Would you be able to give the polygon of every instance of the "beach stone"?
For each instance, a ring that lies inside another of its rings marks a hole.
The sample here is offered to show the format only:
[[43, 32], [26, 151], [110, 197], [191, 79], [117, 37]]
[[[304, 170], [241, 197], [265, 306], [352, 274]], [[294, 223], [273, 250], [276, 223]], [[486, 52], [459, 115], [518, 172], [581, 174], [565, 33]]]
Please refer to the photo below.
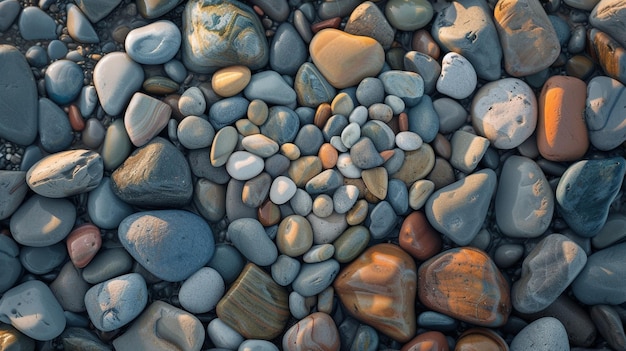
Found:
[[45, 72], [45, 83], [46, 91], [51, 100], [61, 105], [68, 104], [77, 98], [83, 86], [84, 75], [80, 66], [72, 61], [66, 60], [58, 60], [49, 65]]
[[280, 205], [284, 204], [290, 200], [295, 194], [297, 188], [295, 184], [290, 178], [283, 176], [279, 176], [274, 179], [270, 188], [269, 195], [270, 200], [276, 205]]
[[93, 72], [93, 81], [98, 97], [100, 104], [106, 113], [112, 116], [117, 116], [125, 109], [132, 96], [140, 89], [144, 80], [144, 72], [141, 65], [132, 60], [126, 53], [118, 52], [114, 52], [104, 56], [95, 66]]
[[91, 287], [92, 286], [81, 277], [81, 272], [70, 262], [64, 264], [55, 280], [51, 282], [49, 286], [52, 292], [64, 310], [78, 313], [86, 311], [84, 296]]
[[540, 311], [551, 305], [571, 283], [583, 268], [587, 260], [587, 256], [580, 246], [561, 234], [551, 234], [540, 241], [524, 260], [522, 267], [522, 277], [513, 284], [511, 294], [512, 305], [518, 311], [524, 313], [532, 313]]
[[510, 351], [519, 351], [531, 349], [545, 351], [566, 351], [570, 349], [566, 331], [563, 325], [558, 319], [551, 317], [543, 317], [529, 324], [520, 331], [511, 342]]
[[350, 153], [345, 152], [337, 156], [336, 167], [343, 176], [350, 179], [356, 179], [361, 178], [362, 174], [362, 170], [354, 164], [350, 156]]
[[37, 101], [38, 95], [33, 74], [23, 54], [13, 46], [7, 45], [0, 45], [0, 105], [5, 106], [5, 111], [0, 117], [0, 137], [12, 142], [22, 145], [29, 145], [34, 141], [37, 134], [38, 126], [38, 106]]
[[341, 263], [349, 263], [355, 259], [366, 249], [371, 237], [368, 229], [362, 225], [352, 226], [346, 230], [332, 243], [335, 248], [334, 259]]
[[312, 213], [307, 216], [306, 217], [313, 231], [313, 244], [320, 244], [331, 243], [343, 233], [348, 227], [345, 214], [339, 214], [334, 212], [330, 216], [323, 218], [319, 217]]
[[394, 70], [390, 70], [382, 73], [377, 77], [382, 81], [386, 94], [389, 95], [394, 95], [400, 97], [405, 103], [409, 107], [415, 106], [420, 100], [424, 93], [424, 80], [420, 75], [414, 72]]
[[213, 310], [225, 292], [225, 288], [224, 281], [219, 272], [212, 268], [208, 267], [203, 267], [197, 271], [184, 281], [180, 289], [178, 294], [181, 306], [186, 310], [192, 313], [205, 313]]
[[18, 22], [19, 34], [25, 40], [46, 40], [57, 39], [56, 26], [54, 19], [41, 9], [35, 6], [28, 6], [21, 11]]
[[10, 171], [0, 170], [0, 221], [9, 218], [18, 208], [23, 201], [27, 193], [29, 188], [26, 183], [26, 172], [20, 171]]
[[229, 175], [235, 179], [243, 181], [251, 179], [257, 176], [263, 171], [264, 163], [262, 158], [256, 155], [246, 151], [235, 151], [230, 156], [226, 164], [226, 169]]
[[359, 189], [354, 185], [349, 184], [338, 187], [333, 194], [333, 207], [335, 212], [342, 214], [348, 212], [354, 205], [358, 199], [359, 193], [360, 195]]
[[373, 239], [382, 239], [388, 236], [396, 225], [397, 217], [393, 208], [388, 201], [381, 201], [373, 208], [369, 214], [369, 219], [370, 223], [368, 228]]
[[111, 179], [108, 177], [104, 177], [98, 186], [89, 193], [87, 205], [87, 211], [92, 222], [99, 227], [103, 229], [116, 229], [121, 221], [126, 217], [134, 212], [132, 207], [115, 195], [111, 187]]
[[209, 111], [209, 121], [217, 131], [233, 123], [246, 115], [249, 103], [248, 99], [238, 96], [222, 99], [210, 106]]
[[491, 199], [497, 185], [496, 173], [489, 169], [483, 169], [434, 192], [428, 200], [425, 206], [425, 213], [430, 224], [439, 232], [447, 236], [458, 245], [467, 245], [472, 241], [481, 228], [487, 213]]
[[272, 280], [271, 276], [252, 263], [248, 263], [240, 275], [217, 305], [217, 315], [224, 323], [248, 339], [255, 339], [270, 340], [280, 335], [286, 326], [289, 316], [288, 294], [285, 289]]
[[588, 34], [590, 49], [591, 53], [603, 69], [604, 73], [612, 78], [619, 80], [622, 84], [626, 84], [626, 70], [623, 68], [626, 67], [626, 49], [620, 45], [617, 41], [607, 34], [593, 27]]
[[385, 6], [385, 13], [386, 17], [392, 26], [402, 31], [414, 31], [427, 25], [432, 19], [434, 12], [432, 5], [428, 1], [418, 0], [403, 1], [401, 0], [390, 0]]
[[277, 259], [271, 266], [271, 275], [275, 282], [282, 286], [288, 286], [294, 281], [298, 274], [301, 266], [300, 261], [294, 258], [280, 254]]
[[255, 0], [250, 1], [251, 4], [259, 7], [265, 15], [278, 22], [282, 22], [286, 21], [288, 17], [290, 12], [290, 8], [288, 2], [284, 0], [275, 1]]
[[148, 293], [145, 281], [141, 275], [137, 273], [130, 273], [98, 284], [89, 289], [85, 295], [85, 305], [91, 321], [97, 329], [105, 332], [117, 329], [129, 323], [142, 312], [147, 303], [148, 297]]
[[228, 182], [226, 190], [225, 208], [226, 212], [226, 217], [231, 221], [241, 218], [258, 218], [257, 209], [245, 205], [242, 200], [243, 196], [244, 182], [231, 178]]
[[124, 43], [126, 52], [133, 60], [141, 64], [146, 64], [150, 65], [163, 64], [174, 58], [180, 47], [181, 43], [181, 34], [179, 29], [173, 22], [166, 20], [160, 20], [138, 28], [131, 30], [128, 34]]
[[143, 349], [158, 350], [166, 350], [174, 348], [183, 351], [192, 351], [201, 349], [205, 338], [205, 333], [204, 328], [200, 321], [193, 315], [175, 307], [163, 301], [157, 300], [150, 304], [122, 335], [114, 340], [113, 343], [115, 350], [128, 351]]
[[593, 10], [596, 5], [598, 4], [599, 0], [568, 0], [564, 3], [571, 7], [582, 10], [589, 11]]
[[279, 225], [276, 237], [276, 245], [281, 253], [291, 257], [296, 257], [302, 255], [310, 249], [313, 243], [313, 230], [308, 220], [304, 217], [300, 215], [291, 215], [284, 218]]
[[68, 33], [72, 39], [80, 43], [87, 44], [92, 44], [100, 42], [98, 35], [89, 20], [82, 12], [79, 7], [73, 4], [68, 4], [66, 8], [67, 14], [67, 25]]
[[440, 236], [432, 227], [423, 213], [418, 211], [413, 211], [403, 220], [398, 237], [399, 245], [402, 249], [418, 260], [424, 261], [430, 258], [436, 254], [441, 250], [442, 244]]
[[46, 341], [51, 340], [59, 336], [65, 328], [66, 324], [66, 320], [62, 308], [46, 284], [39, 280], [30, 280], [14, 287], [4, 293], [0, 301], [0, 322], [12, 325], [16, 329], [30, 338], [40, 341]]
[[[508, 284], [492, 260], [484, 251], [471, 247], [460, 247], [447, 250], [428, 260], [419, 267], [417, 288], [419, 299], [427, 308], [466, 322], [480, 326], [491, 327], [501, 326], [505, 324], [511, 311], [511, 307]], [[478, 306], [474, 301], [482, 301]]]
[[267, 172], [263, 172], [255, 177], [245, 182], [242, 193], [242, 199], [243, 203], [250, 207], [257, 207], [261, 206], [266, 199], [270, 191], [270, 188], [272, 184], [272, 178]]
[[[324, 142], [324, 138], [322, 133], [320, 129], [313, 124], [306, 124], [301, 127], [293, 142], [298, 148], [303, 156], [315, 156], [313, 155], [323, 156], [327, 153], [323, 152], [325, 151], [329, 152], [333, 150], [323, 150], [321, 149]], [[326, 168], [332, 168], [331, 166]]]
[[225, 126], [217, 131], [213, 139], [210, 151], [210, 162], [213, 167], [221, 167], [225, 165], [238, 144], [237, 130], [231, 126]]
[[457, 130], [453, 135], [451, 141], [452, 153], [450, 159], [450, 164], [455, 168], [466, 173], [471, 173], [478, 165], [484, 155], [485, 154], [490, 143], [488, 139], [473, 134], [462, 130]]
[[626, 170], [626, 161], [620, 157], [606, 159], [578, 161], [568, 168], [560, 179], [556, 191], [556, 199], [559, 212], [569, 227], [579, 235], [586, 237], [593, 237], [600, 231], [606, 222], [610, 206], [620, 189]]
[[623, 292], [622, 286], [625, 280], [626, 272], [619, 263], [619, 259], [626, 249], [626, 243], [620, 243], [594, 253], [588, 257], [587, 263], [572, 284], [572, 291], [577, 300], [587, 305], [607, 304], [616, 305], [626, 302], [626, 296]]
[[590, 315], [595, 324], [598, 328], [599, 333], [607, 342], [611, 348], [618, 350], [626, 348], [626, 337], [620, 316], [616, 309], [609, 305], [595, 305], [590, 308]]
[[[328, 28], [320, 31], [313, 38], [309, 46], [310, 55], [315, 65], [332, 86], [339, 89], [345, 88], [351, 86], [356, 85], [364, 78], [370, 76], [375, 76], [382, 68], [384, 61], [384, 51], [381, 45], [373, 38], [362, 36], [357, 36], [335, 29]], [[343, 55], [336, 55], [338, 49]]]
[[529, 76], [550, 66], [558, 57], [561, 49], [557, 35], [547, 15], [539, 1], [535, 0], [506, 0], [498, 3], [494, 10], [495, 25], [499, 35], [504, 58], [504, 67], [507, 73], [515, 77]]
[[329, 259], [321, 262], [311, 263], [303, 263], [298, 274], [292, 284], [293, 290], [305, 297], [315, 296], [323, 291], [332, 284], [340, 269], [339, 264], [335, 259]]
[[18, 244], [35, 247], [43, 247], [52, 245], [64, 239], [70, 232], [74, 224], [76, 217], [76, 208], [68, 199], [55, 199], [35, 194], [26, 200], [15, 212], [10, 220], [10, 227], [13, 238]]
[[585, 113], [585, 120], [589, 133], [589, 138], [592, 145], [600, 150], [607, 151], [616, 148], [626, 140], [626, 131], [621, 123], [623, 120], [623, 112], [625, 108], [626, 96], [623, 92], [625, 88], [623, 84], [618, 81], [608, 77], [602, 76], [591, 78], [591, 80], [587, 86], [587, 95]]
[[0, 242], [1, 246], [0, 253], [0, 263], [4, 268], [0, 274], [0, 293], [3, 293], [11, 288], [17, 281], [20, 277], [22, 272], [22, 265], [20, 261], [20, 248], [14, 240], [5, 235], [0, 235]]
[[381, 166], [384, 162], [384, 160], [380, 155], [371, 139], [367, 137], [361, 137], [350, 149], [350, 157], [355, 166], [361, 169], [369, 169]]
[[[260, 69], [267, 64], [269, 57], [269, 50], [262, 25], [258, 17], [249, 6], [236, 0], [232, 1], [215, 0], [207, 1], [195, 0], [187, 2], [183, 15], [183, 39], [182, 46], [183, 62], [189, 70], [200, 73], [209, 73], [219, 68], [240, 64], [248, 67], [252, 70]], [[220, 16], [218, 20], [212, 16]]]
[[133, 260], [124, 248], [120, 247], [115, 247], [117, 248], [105, 249], [98, 252], [94, 258], [82, 271], [82, 278], [88, 283], [93, 284], [97, 284], [107, 280], [124, 274], [130, 272], [133, 264]]
[[43, 275], [52, 271], [63, 263], [67, 259], [68, 255], [65, 243], [59, 242], [50, 246], [40, 247], [32, 247], [30, 246], [22, 247], [19, 253], [19, 260], [23, 268], [29, 272], [34, 274]]
[[106, 351], [110, 350], [110, 346], [99, 339], [95, 333], [82, 326], [69, 326], [72, 323], [68, 322], [68, 326], [64, 331], [61, 335], [59, 341], [67, 351], [89, 350], [96, 351]]
[[456, 52], [466, 58], [472, 65], [478, 77], [490, 81], [500, 78], [502, 50], [496, 29], [492, 17], [492, 11], [485, 0], [473, 0], [465, 3], [452, 2], [439, 11], [433, 23], [431, 30], [432, 35], [439, 45], [447, 50]]
[[[0, 325], [0, 345], [4, 350], [19, 351], [28, 351], [35, 350], [35, 341], [28, 337], [12, 326], [7, 324], [2, 324], [4, 325]], [[0, 11], [4, 10], [0, 5]]]
[[84, 15], [94, 24], [98, 22], [105, 17], [115, 9], [119, 4], [122, 0], [108, 0], [104, 1], [92, 0], [76, 0], [75, 2], [78, 6]]
[[455, 132], [458, 129], [466, 122], [468, 114], [464, 107], [454, 100], [446, 97], [442, 97], [433, 101], [433, 107], [439, 117], [439, 132], [443, 134], [447, 134]]
[[431, 94], [435, 91], [437, 79], [438, 79], [441, 73], [441, 65], [434, 59], [426, 54], [415, 51], [408, 51], [404, 57], [404, 66], [405, 70], [417, 73], [423, 79], [424, 93]]
[[104, 139], [101, 152], [103, 162], [105, 170], [110, 171], [115, 169], [124, 162], [124, 161], [131, 152], [132, 143], [124, 125], [124, 120], [121, 118], [112, 122], [107, 129]]
[[206, 119], [196, 116], [187, 116], [178, 124], [177, 135], [180, 143], [187, 149], [199, 149], [208, 147], [212, 144], [215, 132], [211, 124]]
[[67, 252], [74, 266], [78, 268], [84, 268], [93, 258], [100, 249], [102, 245], [102, 241], [100, 229], [94, 225], [89, 223], [85, 223], [72, 230], [66, 239]]
[[241, 65], [232, 65], [234, 66], [225, 67], [218, 70], [213, 74], [211, 81], [211, 85], [216, 94], [225, 97], [229, 97], [239, 94], [247, 86], [251, 78], [251, 72], [248, 67]]
[[197, 87], [191, 87], [185, 90], [178, 101], [178, 109], [183, 116], [189, 116], [193, 115], [198, 116], [204, 114], [207, 105], [204, 94], [203, 94], [201, 89]]
[[408, 187], [415, 182], [426, 177], [430, 172], [434, 166], [435, 160], [434, 150], [427, 144], [423, 144], [418, 150], [412, 151], [408, 151], [404, 153], [404, 160], [399, 170], [390, 175], [392, 178], [399, 179], [405, 182]]
[[401, 349], [401, 351], [415, 351], [420, 350], [439, 351], [449, 351], [448, 343], [444, 334], [438, 331], [429, 331], [420, 334], [412, 339], [404, 345]]
[[[358, 102], [365, 107], [368, 107], [374, 104], [383, 102], [385, 97], [385, 89], [383, 84], [381, 80], [377, 78], [373, 77], [365, 77], [358, 85], [355, 94]], [[351, 114], [350, 119], [354, 118]], [[356, 122], [360, 125], [364, 124]], [[359, 112], [354, 111], [355, 114]], [[350, 122], [354, 122], [351, 119]], [[367, 114], [365, 116], [367, 119]]]
[[52, 40], [48, 45], [47, 51], [49, 59], [52, 60], [57, 60], [61, 59], [67, 55], [68, 51], [66, 44], [59, 40]]
[[302, 38], [294, 26], [288, 22], [283, 22], [277, 28], [269, 47], [269, 62], [271, 69], [280, 74], [294, 76], [297, 72], [302, 64], [308, 59], [308, 51]]
[[408, 123], [408, 131], [415, 133], [423, 140], [421, 141], [428, 143], [434, 140], [439, 130], [440, 123], [438, 114], [434, 107], [431, 97], [427, 95], [422, 97], [420, 102], [416, 105], [412, 107], [407, 111]]
[[291, 109], [285, 106], [271, 106], [268, 111], [268, 120], [260, 127], [261, 133], [275, 141], [280, 145], [293, 142], [296, 137], [300, 127], [300, 122], [297, 114]]
[[591, 242], [594, 248], [599, 249], [603, 249], [608, 247], [614, 244], [621, 242], [626, 235], [625, 228], [624, 224], [626, 220], [626, 215], [619, 213], [610, 213], [607, 218], [606, 222], [598, 234], [591, 239]]
[[555, 204], [554, 195], [545, 175], [536, 163], [529, 158], [513, 155], [506, 160], [503, 165], [495, 201], [496, 221], [501, 232], [509, 237], [520, 238], [532, 238], [540, 236], [547, 230], [551, 222]]
[[206, 266], [215, 269], [223, 279], [225, 284], [229, 284], [236, 280], [236, 279], [243, 269], [245, 264], [245, 260], [236, 248], [226, 243], [219, 243], [215, 245], [215, 251], [213, 256]]
[[313, 202], [312, 206], [312, 212], [317, 216], [322, 218], [327, 217], [331, 215], [334, 209], [332, 198], [328, 195], [324, 194], [321, 194], [316, 196]]
[[278, 347], [269, 341], [265, 340], [249, 339], [241, 343], [237, 351], [255, 350], [256, 351], [279, 351]]
[[227, 235], [232, 243], [241, 253], [245, 257], [250, 261], [260, 266], [268, 266], [275, 262], [278, 255], [278, 251], [276, 246], [266, 233], [265, 230], [259, 221], [251, 218], [241, 218], [232, 221], [229, 225]]
[[390, 48], [395, 35], [395, 30], [390, 24], [381, 10], [371, 1], [365, 1], [358, 6], [352, 11], [344, 29], [345, 32], [353, 35], [366, 36], [376, 39], [386, 51]]
[[147, 19], [152, 19], [157, 18], [165, 14], [176, 7], [176, 6], [182, 2], [182, 0], [137, 0], [136, 2], [137, 8], [141, 16]]
[[443, 56], [441, 67], [441, 73], [437, 80], [436, 87], [437, 91], [450, 97], [456, 99], [463, 99], [469, 97], [475, 89], [477, 82], [477, 76], [473, 66], [464, 56], [454, 52], [450, 52]]
[[511, 149], [517, 147], [533, 133], [537, 124], [537, 103], [534, 93], [530, 87], [521, 80], [514, 78], [507, 78], [484, 84], [473, 97], [471, 108], [472, 123], [477, 132], [488, 139], [493, 146], [499, 149]]
[[325, 351], [338, 350], [340, 345], [339, 333], [334, 321], [328, 314], [320, 312], [316, 312], [307, 316], [287, 330], [282, 339], [282, 349], [285, 351], [293, 351], [316, 350]]
[[355, 102], [349, 94], [345, 92], [339, 92], [333, 99], [331, 103], [331, 108], [332, 114], [336, 115], [337, 114], [345, 116], [349, 116], [354, 108]]
[[277, 71], [267, 70], [252, 75], [250, 81], [243, 91], [245, 97], [249, 100], [259, 99], [264, 101], [268, 104], [275, 105], [284, 105], [286, 106], [295, 104], [297, 98], [296, 93], [281, 76]]
[[139, 212], [131, 215], [123, 220], [118, 229], [118, 235], [121, 243], [134, 259], [151, 273], [163, 280], [174, 282], [186, 279], [209, 261], [214, 253], [214, 242], [212, 230], [202, 218], [192, 213], [181, 210], [162, 210]]
[[[154, 207], [175, 207], [185, 205], [191, 200], [193, 193], [193, 185], [189, 166], [182, 153], [169, 142], [164, 139], [157, 137], [145, 145], [135, 150], [111, 175], [113, 192], [122, 200], [132, 205]], [[142, 172], [135, 171], [142, 168]]]
[[0, 5], [0, 13], [3, 13], [0, 17], [0, 32], [6, 31], [14, 22], [20, 13], [21, 7], [17, 0], [4, 0]]
[[621, 25], [626, 19], [626, 9], [621, 2], [614, 0], [609, 0], [597, 1], [581, 1], [582, 3], [586, 3], [584, 10], [591, 11], [589, 18], [589, 23], [595, 28], [609, 35], [617, 41], [622, 47], [626, 47], [626, 41], [621, 34]]
[[587, 128], [583, 118], [584, 114], [587, 87], [583, 81], [577, 78], [562, 76], [552, 76], [544, 85], [539, 98], [539, 108], [538, 121], [536, 133], [538, 149], [543, 157], [552, 161], [572, 161], [580, 159], [586, 153], [589, 143]]
[[172, 112], [171, 107], [165, 103], [157, 99], [137, 91], [132, 97], [126, 109], [124, 117], [124, 125], [129, 138], [135, 146], [140, 147], [146, 144], [156, 136], [166, 127]]
[[409, 205], [413, 210], [417, 210], [422, 208], [425, 204], [427, 200], [434, 191], [435, 189], [435, 184], [431, 181], [426, 179], [422, 179], [417, 181], [410, 185], [409, 190]]
[[243, 336], [233, 329], [226, 324], [218, 317], [212, 320], [209, 323], [207, 327], [207, 333], [210, 339], [216, 347], [220, 348], [217, 350], [230, 350], [237, 349], [241, 343], [245, 340]]
[[[414, 336], [416, 329], [416, 322], [414, 305], [415, 301], [417, 277], [414, 259], [395, 244], [378, 244], [368, 249], [349, 265], [342, 269], [333, 285], [336, 293], [343, 305], [347, 307], [349, 314], [358, 320], [371, 326], [386, 335], [400, 342], [406, 342]], [[374, 303], [380, 301], [385, 303]]]
[[317, 108], [320, 104], [331, 102], [336, 93], [335, 89], [326, 79], [314, 64], [305, 61], [299, 68], [295, 76], [293, 86], [297, 96], [297, 100], [300, 105], [308, 107]]

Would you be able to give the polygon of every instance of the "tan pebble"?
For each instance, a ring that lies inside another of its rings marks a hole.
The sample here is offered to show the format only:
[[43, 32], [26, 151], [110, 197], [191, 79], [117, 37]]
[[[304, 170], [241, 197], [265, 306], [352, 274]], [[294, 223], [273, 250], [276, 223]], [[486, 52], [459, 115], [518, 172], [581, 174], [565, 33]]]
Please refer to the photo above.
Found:
[[281, 217], [280, 211], [279, 207], [268, 199], [258, 208], [257, 213], [258, 219], [261, 224], [266, 227], [275, 225], [280, 221]]
[[409, 186], [416, 181], [425, 178], [432, 169], [434, 167], [435, 159], [434, 151], [429, 144], [423, 144], [418, 150], [405, 152], [404, 162], [400, 169], [395, 173], [394, 173], [392, 177], [404, 181], [407, 186]]
[[417, 181], [413, 183], [409, 189], [409, 205], [412, 209], [417, 210], [422, 208], [425, 204], [428, 199], [435, 189], [435, 184], [429, 180], [423, 179]]
[[456, 180], [453, 167], [451, 166], [449, 162], [442, 158], [436, 156], [435, 164], [429, 175], [425, 178], [433, 182], [435, 186], [435, 190], [439, 189], [455, 182]]
[[362, 178], [370, 193], [380, 200], [385, 199], [387, 195], [388, 179], [388, 173], [384, 167], [377, 167], [371, 169], [363, 170], [361, 174]]
[[292, 161], [294, 161], [300, 158], [301, 154], [300, 150], [297, 145], [296, 145], [292, 143], [284, 143], [284, 144], [280, 146], [280, 153]]
[[336, 166], [338, 158], [338, 151], [329, 143], [325, 143], [319, 148], [318, 156], [321, 160], [323, 169], [330, 169]]
[[223, 68], [215, 72], [211, 80], [211, 86], [215, 93], [223, 97], [231, 97], [243, 91], [250, 81], [251, 77], [251, 72], [248, 67], [241, 65], [232, 66]]
[[313, 230], [308, 220], [304, 217], [297, 215], [291, 215], [284, 218], [279, 225], [276, 236], [276, 244], [278, 249], [281, 253], [291, 257], [296, 257], [301, 255], [308, 251], [313, 244]]
[[85, 122], [83, 116], [82, 116], [79, 108], [74, 104], [73, 104], [69, 106], [69, 108], [68, 115], [70, 124], [73, 130], [76, 131], [82, 131], [85, 127]]
[[405, 112], [401, 112], [398, 117], [398, 126], [399, 131], [409, 131], [409, 129], [408, 114]]
[[381, 152], [380, 151], [380, 156], [382, 157], [385, 162], [394, 156], [395, 152], [395, 150], [385, 150]]
[[245, 137], [246, 136], [254, 135], [256, 134], [260, 134], [260, 130], [258, 126], [252, 123], [250, 120], [246, 119], [240, 119], [235, 122], [235, 125], [239, 134]]
[[310, 179], [321, 173], [322, 169], [322, 164], [320, 158], [316, 156], [305, 156], [299, 158], [291, 163], [288, 170], [288, 176], [293, 180], [297, 187], [303, 188]]
[[364, 222], [367, 217], [368, 213], [368, 204], [366, 200], [362, 199], [357, 201], [355, 205], [347, 212], [346, 216], [346, 220], [348, 224], [352, 226], [360, 224]]
[[248, 118], [251, 122], [259, 127], [265, 123], [269, 115], [269, 110], [267, 104], [263, 100], [257, 99], [253, 99], [248, 106], [247, 115]]

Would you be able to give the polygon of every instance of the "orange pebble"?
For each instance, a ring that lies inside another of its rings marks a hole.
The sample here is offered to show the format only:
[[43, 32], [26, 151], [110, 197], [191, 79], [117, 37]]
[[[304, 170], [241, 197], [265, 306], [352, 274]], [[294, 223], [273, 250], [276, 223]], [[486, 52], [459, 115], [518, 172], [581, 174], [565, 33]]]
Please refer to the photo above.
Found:
[[338, 159], [338, 151], [329, 143], [325, 143], [319, 148], [318, 156], [321, 160], [323, 169], [329, 169], [334, 168], [336, 164]]

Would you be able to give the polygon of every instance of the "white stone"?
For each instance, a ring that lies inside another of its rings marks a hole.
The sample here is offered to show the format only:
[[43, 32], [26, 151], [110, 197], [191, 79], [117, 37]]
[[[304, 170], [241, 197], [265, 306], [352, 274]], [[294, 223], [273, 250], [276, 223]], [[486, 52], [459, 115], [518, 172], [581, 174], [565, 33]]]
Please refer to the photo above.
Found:
[[190, 87], [182, 94], [178, 102], [178, 106], [180, 111], [184, 116], [188, 116], [193, 115], [198, 116], [204, 114], [207, 106], [206, 101], [202, 92], [198, 87]]
[[208, 267], [203, 267], [183, 282], [178, 294], [181, 306], [186, 310], [192, 313], [205, 313], [214, 309], [224, 294], [225, 290], [225, 286], [224, 281], [220, 274], [215, 269]]
[[437, 91], [456, 99], [464, 99], [471, 95], [475, 88], [477, 83], [477, 76], [474, 68], [468, 60], [460, 54], [454, 52], [450, 52], [442, 58], [442, 68], [441, 73], [437, 81], [436, 86]]
[[207, 333], [210, 339], [215, 346], [215, 347], [224, 349], [233, 350], [238, 349], [239, 345], [245, 340], [243, 336], [223, 322], [220, 318], [215, 318], [208, 324], [207, 329]]
[[270, 199], [273, 203], [277, 205], [281, 205], [289, 201], [296, 193], [297, 188], [295, 183], [289, 178], [285, 176], [279, 176], [274, 179], [271, 185], [269, 195]]
[[422, 138], [416, 133], [409, 131], [405, 131], [403, 132], [399, 132], [395, 137], [395, 141], [397, 146], [404, 151], [414, 151], [418, 149], [422, 146], [423, 142]]
[[360, 139], [361, 135], [361, 129], [360, 131], [361, 126], [356, 122], [352, 122], [347, 125], [343, 130], [341, 134], [341, 140], [343, 144], [348, 148], [350, 148]]
[[262, 158], [246, 151], [236, 151], [231, 154], [226, 163], [226, 169], [228, 173], [232, 178], [243, 181], [251, 179], [261, 173], [264, 167], [264, 163]]

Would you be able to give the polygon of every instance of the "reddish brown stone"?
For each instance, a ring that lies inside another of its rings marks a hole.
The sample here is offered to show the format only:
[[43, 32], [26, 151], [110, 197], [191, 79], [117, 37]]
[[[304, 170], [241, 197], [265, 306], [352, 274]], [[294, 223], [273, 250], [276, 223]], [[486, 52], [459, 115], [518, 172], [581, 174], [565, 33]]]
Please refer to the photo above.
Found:
[[281, 217], [280, 211], [279, 207], [268, 199], [259, 207], [257, 213], [259, 222], [264, 226], [271, 226], [276, 224], [280, 221]]
[[318, 22], [315, 23], [311, 25], [311, 29], [314, 34], [322, 30], [322, 29], [331, 28], [338, 28], [341, 23], [341, 18], [339, 17], [335, 17], [329, 19]]
[[319, 159], [321, 160], [323, 169], [330, 169], [336, 166], [338, 158], [338, 151], [329, 143], [324, 143], [320, 148], [318, 154]]
[[413, 34], [411, 46], [412, 46], [412, 49], [419, 52], [430, 56], [436, 60], [438, 60], [441, 52], [439, 47], [433, 38], [427, 30], [421, 29]]
[[414, 211], [406, 217], [402, 224], [398, 238], [400, 247], [417, 259], [423, 261], [429, 259], [440, 251], [442, 246], [441, 237], [429, 223], [425, 215], [419, 211]]
[[490, 257], [481, 250], [470, 247], [461, 247], [448, 250], [428, 260], [421, 265], [418, 272], [418, 295], [421, 302], [428, 308], [466, 322], [480, 326], [491, 327], [498, 327], [505, 324], [511, 312], [510, 291], [508, 284]]
[[331, 116], [332, 114], [332, 109], [330, 104], [328, 103], [321, 103], [317, 108], [314, 118], [314, 123], [318, 128], [323, 129], [326, 123]]
[[398, 117], [398, 123], [399, 131], [403, 132], [405, 131], [409, 131], [409, 129], [408, 114], [405, 112], [401, 112]]
[[82, 131], [85, 127], [85, 122], [79, 108], [75, 105], [73, 104], [69, 106], [69, 108], [68, 115], [70, 124], [73, 130], [78, 132]]
[[509, 347], [503, 338], [490, 329], [482, 328], [472, 328], [461, 334], [456, 344], [454, 351], [508, 351]]
[[403, 346], [400, 351], [449, 351], [449, 347], [445, 336], [443, 333], [436, 331], [430, 331], [421, 334], [417, 336]]
[[92, 224], [84, 224], [77, 227], [66, 237], [66, 244], [69, 257], [76, 268], [84, 268], [94, 257], [101, 247], [102, 241], [100, 230], [98, 227]]

